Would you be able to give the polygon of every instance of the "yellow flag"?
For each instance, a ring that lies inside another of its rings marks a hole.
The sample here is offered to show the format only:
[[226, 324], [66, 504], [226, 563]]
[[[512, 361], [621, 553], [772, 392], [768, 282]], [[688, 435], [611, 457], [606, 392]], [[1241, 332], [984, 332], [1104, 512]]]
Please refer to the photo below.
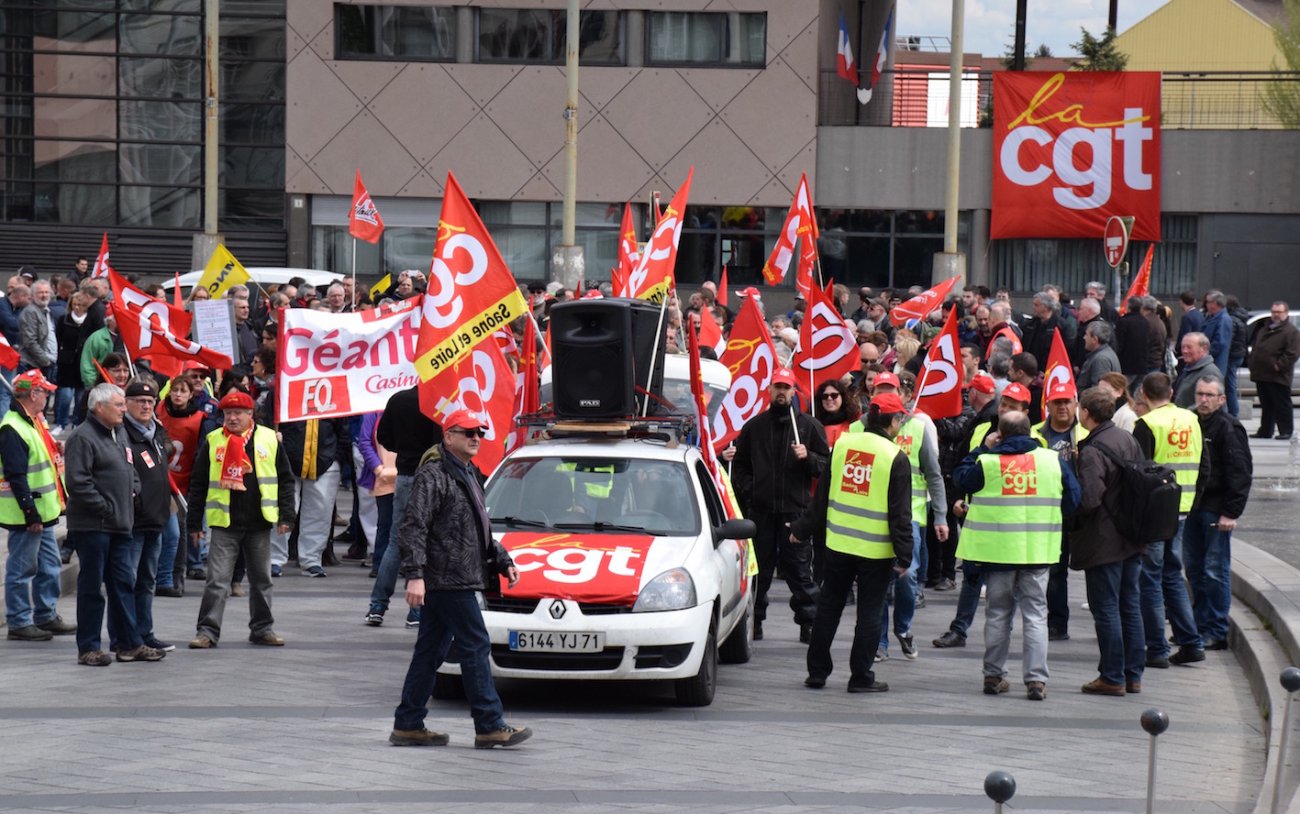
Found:
[[246, 283], [251, 278], [247, 271], [223, 244], [219, 244], [214, 251], [198, 284], [208, 290], [214, 299], [219, 298], [233, 285]]
[[387, 273], [382, 279], [369, 289], [369, 293], [372, 303], [377, 303], [380, 296], [388, 292], [392, 284], [392, 280], [391, 273]]

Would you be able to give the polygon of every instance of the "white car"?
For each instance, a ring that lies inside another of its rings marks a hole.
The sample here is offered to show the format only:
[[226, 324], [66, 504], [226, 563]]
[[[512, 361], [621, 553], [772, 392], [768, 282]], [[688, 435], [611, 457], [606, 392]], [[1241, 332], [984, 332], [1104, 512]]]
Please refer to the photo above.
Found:
[[[486, 487], [486, 502], [495, 536], [510, 553], [521, 575], [516, 587], [484, 595], [484, 616], [492, 645], [492, 670], [497, 677], [537, 679], [611, 679], [672, 681], [678, 702], [693, 707], [713, 702], [719, 661], [743, 663], [751, 657], [753, 636], [752, 522], [728, 514], [697, 448], [658, 431], [654, 419], [623, 434], [584, 430], [580, 423], [552, 429], [551, 438], [516, 449], [497, 468]], [[460, 693], [459, 664], [444, 663], [435, 682], [435, 697], [451, 697]]]

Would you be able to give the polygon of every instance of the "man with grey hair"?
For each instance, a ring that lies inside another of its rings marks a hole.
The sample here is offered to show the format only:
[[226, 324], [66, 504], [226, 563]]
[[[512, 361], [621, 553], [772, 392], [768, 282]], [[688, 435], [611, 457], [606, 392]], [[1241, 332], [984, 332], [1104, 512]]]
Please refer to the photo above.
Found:
[[1084, 297], [1077, 307], [1077, 330], [1075, 341], [1068, 345], [1067, 349], [1073, 365], [1077, 368], [1081, 367], [1087, 356], [1087, 349], [1085, 345], [1086, 333], [1088, 326], [1095, 322], [1106, 322], [1101, 316], [1100, 305], [1095, 299]]
[[1106, 285], [1099, 281], [1090, 281], [1085, 285], [1086, 298], [1095, 300], [1100, 306], [1101, 316], [1113, 325], [1118, 320], [1120, 315], [1113, 305], [1106, 301]]
[[1209, 354], [1210, 342], [1205, 334], [1198, 332], [1191, 332], [1184, 335], [1180, 343], [1180, 354], [1184, 364], [1183, 369], [1174, 382], [1174, 404], [1185, 409], [1194, 409], [1196, 384], [1205, 375], [1222, 376], [1221, 372], [1215, 367]]
[[104, 617], [106, 593], [110, 625], [117, 633], [117, 662], [160, 661], [166, 653], [144, 645], [136, 621], [134, 597], [136, 569], [132, 562], [132, 535], [135, 496], [140, 492], [139, 478], [129, 458], [123, 424], [126, 411], [125, 393], [119, 386], [104, 382], [89, 390], [87, 420], [73, 430], [65, 443], [68, 539], [76, 548], [80, 565], [77, 586], [77, 629], [78, 663], [87, 666], [108, 666], [112, 660], [101, 648], [101, 629]]
[[341, 313], [350, 310], [347, 301], [345, 287], [339, 283], [333, 283], [328, 287], [325, 299], [327, 305], [330, 311], [334, 313]]
[[1060, 306], [1057, 300], [1048, 293], [1041, 291], [1033, 295], [1032, 307], [1034, 316], [1024, 333], [1024, 350], [1034, 356], [1040, 370], [1046, 370], [1054, 333], [1058, 329], [1062, 330], [1062, 339], [1066, 340], [1059, 313]]
[[1212, 289], [1204, 296], [1204, 304], [1206, 315], [1202, 331], [1208, 338], [1210, 343], [1210, 354], [1218, 371], [1228, 371], [1233, 330], [1232, 321], [1226, 309], [1226, 296], [1220, 290]]
[[54, 380], [54, 363], [57, 357], [57, 342], [55, 338], [54, 325], [49, 306], [53, 291], [48, 281], [38, 280], [31, 285], [31, 301], [20, 313], [20, 350], [22, 369], [39, 369], [47, 379]]
[[1105, 374], [1111, 372], [1121, 372], [1120, 362], [1110, 343], [1113, 333], [1111, 326], [1099, 318], [1089, 323], [1084, 334], [1085, 357], [1078, 374], [1077, 386], [1083, 390], [1097, 385]]

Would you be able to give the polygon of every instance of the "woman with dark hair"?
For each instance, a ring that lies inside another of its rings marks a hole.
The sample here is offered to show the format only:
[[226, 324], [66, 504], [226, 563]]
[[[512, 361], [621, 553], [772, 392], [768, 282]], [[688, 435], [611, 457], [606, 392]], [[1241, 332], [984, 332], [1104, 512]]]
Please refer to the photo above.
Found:
[[818, 386], [815, 397], [814, 416], [825, 427], [828, 447], [833, 449], [835, 442], [861, 414], [857, 400], [839, 380], [826, 380]]

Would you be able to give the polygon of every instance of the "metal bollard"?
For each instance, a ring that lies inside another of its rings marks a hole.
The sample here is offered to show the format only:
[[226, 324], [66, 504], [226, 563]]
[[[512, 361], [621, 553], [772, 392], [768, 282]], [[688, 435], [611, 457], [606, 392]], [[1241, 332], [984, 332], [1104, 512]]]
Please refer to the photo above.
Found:
[[1012, 775], [1006, 771], [996, 770], [987, 774], [984, 784], [984, 789], [987, 796], [994, 801], [994, 814], [1003, 814], [1003, 804], [1014, 796], [1016, 789], [1016, 784]]
[[1279, 809], [1284, 771], [1291, 716], [1292, 702], [1295, 692], [1300, 689], [1300, 670], [1295, 667], [1290, 667], [1282, 671], [1280, 678], [1280, 683], [1287, 693], [1283, 714], [1281, 728], [1281, 736], [1278, 748], [1278, 756], [1272, 800], [1270, 808], [1271, 814], [1277, 814]]
[[1149, 748], [1147, 793], [1147, 801], [1146, 810], [1147, 814], [1154, 814], [1154, 801], [1156, 766], [1156, 747], [1157, 737], [1166, 731], [1170, 722], [1168, 715], [1162, 710], [1155, 708], [1150, 708], [1143, 712], [1140, 719], [1141, 727], [1151, 736]]

